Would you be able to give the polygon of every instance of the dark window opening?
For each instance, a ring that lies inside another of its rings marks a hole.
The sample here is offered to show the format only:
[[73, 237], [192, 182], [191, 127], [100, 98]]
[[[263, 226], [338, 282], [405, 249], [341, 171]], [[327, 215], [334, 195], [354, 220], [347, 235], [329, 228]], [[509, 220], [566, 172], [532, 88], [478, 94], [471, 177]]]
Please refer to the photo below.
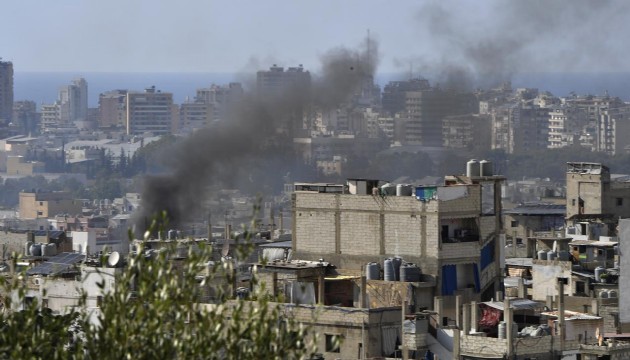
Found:
[[339, 339], [339, 335], [326, 334], [325, 336], [325, 340], [326, 344], [325, 343], [326, 352], [331, 352], [338, 353], [340, 352]]
[[623, 198], [616, 198], [616, 206], [623, 206]]
[[518, 227], [519, 225], [519, 221], [515, 220], [517, 221], [511, 221], [511, 227]]

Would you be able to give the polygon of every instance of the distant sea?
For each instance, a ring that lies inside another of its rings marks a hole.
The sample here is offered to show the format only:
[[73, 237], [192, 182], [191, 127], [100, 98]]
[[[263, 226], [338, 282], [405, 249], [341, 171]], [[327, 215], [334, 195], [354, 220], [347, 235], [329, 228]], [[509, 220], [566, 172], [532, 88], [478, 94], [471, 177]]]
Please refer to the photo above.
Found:
[[[179, 104], [185, 101], [188, 96], [191, 100], [195, 95], [196, 89], [207, 87], [213, 84], [225, 84], [235, 81], [246, 83], [254, 81], [254, 76], [247, 77], [241, 74], [221, 73], [148, 73], [68, 72], [16, 72], [14, 76], [14, 100], [34, 100], [38, 105], [50, 103], [56, 101], [59, 87], [70, 83], [73, 78], [84, 77], [88, 83], [89, 107], [97, 107], [99, 94], [109, 90], [124, 89], [140, 91], [154, 85], [160, 90], [173, 93], [174, 101]], [[557, 96], [566, 96], [573, 92], [581, 94], [603, 95], [606, 91], [613, 96], [618, 96], [626, 101], [630, 100], [630, 73], [538, 73], [534, 74], [517, 74], [512, 80], [513, 88], [528, 87], [548, 91]], [[390, 73], [383, 73], [376, 76], [375, 81], [382, 87], [391, 80], [400, 80], [402, 75]]]

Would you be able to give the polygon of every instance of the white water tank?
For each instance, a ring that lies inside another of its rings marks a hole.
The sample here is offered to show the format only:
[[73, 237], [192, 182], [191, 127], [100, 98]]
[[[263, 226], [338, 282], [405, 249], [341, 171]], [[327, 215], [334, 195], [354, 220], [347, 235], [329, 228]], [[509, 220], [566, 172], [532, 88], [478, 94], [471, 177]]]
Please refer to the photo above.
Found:
[[594, 269], [594, 271], [595, 281], [599, 283], [600, 281], [601, 283], [601, 275], [606, 271], [604, 267], [599, 266]]
[[466, 176], [469, 177], [476, 177], [480, 176], [480, 165], [477, 159], [472, 159], [467, 162], [466, 169]]
[[413, 192], [413, 187], [410, 185], [403, 184], [400, 184], [396, 185], [396, 196], [411, 196]]

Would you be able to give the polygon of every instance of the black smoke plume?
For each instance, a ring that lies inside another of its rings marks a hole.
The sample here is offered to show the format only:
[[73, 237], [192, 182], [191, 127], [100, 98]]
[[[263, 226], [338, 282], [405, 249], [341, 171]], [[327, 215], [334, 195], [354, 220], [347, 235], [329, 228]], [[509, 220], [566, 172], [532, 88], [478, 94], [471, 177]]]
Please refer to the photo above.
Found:
[[305, 112], [318, 108], [325, 110], [333, 108], [349, 100], [359, 89], [367, 77], [372, 78], [377, 65], [378, 45], [372, 39], [370, 44], [357, 49], [337, 48], [326, 53], [321, 59], [322, 67], [318, 76], [314, 76], [311, 85], [295, 86], [278, 96], [268, 97], [251, 90], [247, 91], [233, 118], [216, 127], [207, 128], [197, 132], [175, 146], [164, 160], [165, 166], [169, 170], [166, 175], [145, 176], [142, 194], [142, 205], [135, 222], [137, 228], [144, 228], [146, 220], [164, 211], [168, 214], [169, 225], [175, 226], [190, 219], [199, 212], [208, 193], [219, 186], [234, 188], [235, 184], [241, 187], [261, 182], [259, 177], [266, 177], [266, 182], [282, 187], [282, 178], [288, 172], [299, 172], [300, 161], [294, 152], [292, 138], [296, 129], [302, 129]]
[[510, 81], [515, 73], [560, 72], [606, 71], [622, 67], [627, 68], [624, 63], [628, 56], [627, 48], [620, 45], [625, 41], [623, 37], [629, 26], [626, 20], [630, 3], [616, 0], [595, 1], [583, 0], [571, 1], [547, 0], [509, 1], [495, 0], [464, 10], [455, 2], [431, 2], [424, 5], [418, 13], [418, 21], [433, 53], [431, 60], [426, 56], [422, 58], [398, 59], [397, 63], [402, 69], [412, 64], [415, 69], [425, 76], [431, 75], [444, 87], [467, 89], [473, 86], [488, 87]]

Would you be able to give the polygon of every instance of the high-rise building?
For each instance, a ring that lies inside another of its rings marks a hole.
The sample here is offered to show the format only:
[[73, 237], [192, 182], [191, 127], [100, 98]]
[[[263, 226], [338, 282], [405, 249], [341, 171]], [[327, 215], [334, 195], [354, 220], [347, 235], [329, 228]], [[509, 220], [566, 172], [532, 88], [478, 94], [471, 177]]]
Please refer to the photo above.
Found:
[[211, 107], [212, 112], [210, 120], [213, 121], [218, 121], [229, 120], [232, 116], [236, 107], [243, 98], [244, 91], [240, 83], [232, 82], [225, 86], [213, 85], [208, 88], [197, 89], [196, 96], [194, 102], [206, 104]]
[[176, 126], [176, 122], [177, 116], [173, 102], [173, 97], [172, 93], [162, 92], [154, 87], [148, 88], [143, 92], [128, 92], [126, 97], [127, 121], [126, 128], [129, 135], [136, 135], [146, 133], [151, 133], [155, 135], [163, 135], [172, 133]]
[[36, 103], [33, 101], [16, 101], [13, 106], [13, 121], [12, 119], [13, 126], [18, 134], [26, 135], [38, 132], [38, 130], [40, 115], [37, 111]]
[[59, 90], [60, 114], [60, 123], [64, 125], [69, 125], [76, 121], [87, 119], [88, 111], [88, 90], [87, 83], [84, 78], [79, 78], [72, 81], [70, 85], [62, 86]]
[[424, 79], [412, 79], [405, 81], [392, 81], [385, 85], [382, 96], [382, 107], [383, 113], [388, 114], [392, 116], [397, 113], [403, 112], [405, 110], [406, 98], [406, 93], [410, 91], [417, 91], [431, 89], [428, 80]]
[[257, 71], [257, 92], [259, 97], [264, 100], [275, 99], [282, 96], [285, 96], [298, 90], [303, 91], [310, 89], [311, 81], [311, 77], [309, 72], [305, 71], [301, 64], [297, 67], [289, 67], [287, 70], [274, 64], [268, 71]]
[[0, 57], [0, 122], [4, 123], [5, 125], [11, 122], [12, 118], [14, 97], [13, 80], [13, 66], [12, 62], [1, 61]]

